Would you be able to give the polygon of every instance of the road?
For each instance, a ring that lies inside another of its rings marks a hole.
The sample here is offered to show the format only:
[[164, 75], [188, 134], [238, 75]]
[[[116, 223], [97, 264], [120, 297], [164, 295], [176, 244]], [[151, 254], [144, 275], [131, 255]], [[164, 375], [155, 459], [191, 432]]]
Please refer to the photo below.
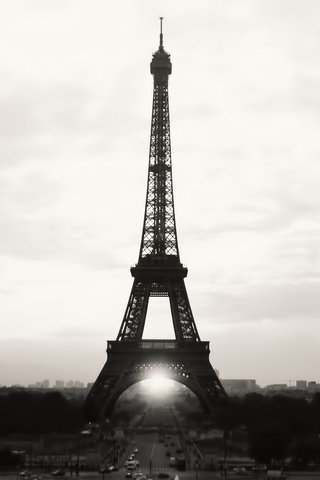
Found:
[[168, 470], [173, 474], [174, 470], [169, 465], [169, 458], [177, 455], [177, 450], [181, 450], [180, 440], [176, 430], [175, 421], [169, 408], [160, 404], [150, 408], [138, 427], [133, 431], [132, 438], [123, 460], [122, 465], [124, 468], [124, 461], [132, 454], [134, 449], [139, 449], [135, 457], [140, 463], [140, 470], [146, 472], [158, 472]]
[[[187, 471], [183, 472], [171, 472], [170, 476], [172, 480], [222, 480], [226, 478], [221, 476], [218, 472], [200, 471], [198, 473], [194, 471]], [[291, 472], [287, 474], [287, 480], [319, 480], [320, 476], [320, 472]], [[67, 480], [71, 478], [79, 480], [103, 480], [103, 475], [96, 472], [81, 472], [78, 478], [74, 474], [73, 478], [69, 476], [61, 477], [61, 480]], [[125, 480], [125, 472], [120, 470], [120, 471], [111, 473], [106, 475], [104, 480]], [[228, 475], [225, 480], [254, 480], [256, 477], [249, 475], [245, 476], [233, 475]], [[0, 480], [17, 480], [17, 474], [14, 472], [8, 473], [0, 472]], [[44, 473], [41, 480], [52, 480], [56, 478]], [[152, 476], [153, 480], [158, 480], [156, 472]]]
[[[176, 450], [181, 448], [179, 438], [177, 434], [173, 433], [170, 434], [170, 438], [164, 438], [162, 442], [159, 437], [159, 433], [153, 432], [148, 433], [135, 433], [133, 439], [128, 448], [123, 461], [128, 458], [135, 448], [137, 448], [139, 453], [135, 454], [135, 459], [139, 460], [141, 469], [144, 471], [149, 470], [155, 470], [157, 471], [169, 469], [169, 458], [176, 455]], [[121, 466], [125, 466], [123, 462]]]

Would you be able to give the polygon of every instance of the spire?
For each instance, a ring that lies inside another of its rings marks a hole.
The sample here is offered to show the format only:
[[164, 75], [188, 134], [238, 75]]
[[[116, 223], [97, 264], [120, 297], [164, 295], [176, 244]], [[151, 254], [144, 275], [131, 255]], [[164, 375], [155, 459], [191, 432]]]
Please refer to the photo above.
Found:
[[159, 50], [161, 50], [162, 52], [163, 48], [163, 38], [162, 27], [163, 17], [160, 17], [160, 41]]
[[172, 66], [170, 60], [170, 54], [165, 51], [163, 45], [163, 38], [162, 27], [163, 17], [160, 17], [160, 44], [158, 49], [153, 55], [152, 61], [150, 65], [151, 71], [152, 74], [159, 73], [163, 74], [164, 73], [170, 75], [172, 70]]

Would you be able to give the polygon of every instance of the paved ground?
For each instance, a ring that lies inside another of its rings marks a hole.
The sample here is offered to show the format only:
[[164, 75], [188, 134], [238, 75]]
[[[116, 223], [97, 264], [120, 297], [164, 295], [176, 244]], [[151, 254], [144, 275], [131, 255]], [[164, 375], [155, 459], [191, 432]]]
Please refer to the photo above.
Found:
[[[171, 469], [166, 469], [170, 475], [171, 480], [220, 480], [225, 479], [218, 472], [204, 471], [194, 471], [176, 472]], [[43, 480], [51, 480], [56, 479], [67, 480], [73, 478], [73, 480], [103, 480], [103, 475], [96, 472], [81, 472], [79, 476], [73, 475], [74, 476], [67, 475], [63, 477], [53, 477], [48, 474], [40, 474]], [[286, 474], [287, 480], [320, 480], [320, 471], [316, 472], [287, 472]], [[244, 476], [240, 475], [236, 475], [229, 473], [226, 479], [234, 480], [253, 480], [258, 478], [264, 480], [264, 476], [257, 477], [249, 474]], [[125, 470], [119, 470], [118, 472], [114, 472], [110, 474], [105, 474], [104, 480], [125, 480]], [[16, 472], [0, 472], [0, 480], [21, 480]], [[158, 473], [158, 469], [152, 470], [152, 479], [157, 480]], [[146, 473], [148, 473], [146, 468], [142, 468]]]

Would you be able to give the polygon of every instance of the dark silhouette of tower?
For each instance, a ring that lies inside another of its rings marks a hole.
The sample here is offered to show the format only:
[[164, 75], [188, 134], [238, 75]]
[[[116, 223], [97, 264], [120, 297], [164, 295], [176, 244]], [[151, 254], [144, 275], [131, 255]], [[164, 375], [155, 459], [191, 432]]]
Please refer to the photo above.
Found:
[[[170, 55], [164, 50], [161, 17], [160, 44], [158, 50], [154, 53], [150, 66], [154, 81], [147, 192], [142, 237], [138, 262], [130, 271], [134, 279], [129, 299], [116, 341], [107, 341], [107, 360], [89, 393], [86, 402], [88, 416], [93, 422], [111, 415], [114, 405], [121, 393], [131, 385], [145, 378], [158, 367], [166, 371], [166, 376], [187, 386], [196, 394], [205, 409], [210, 411], [218, 399], [226, 398], [226, 393], [209, 361], [209, 342], [201, 341], [195, 324], [184, 281], [188, 271], [186, 267], [181, 264], [178, 247], [173, 197], [168, 89], [168, 78], [172, 70]], [[169, 297], [172, 318], [175, 336], [175, 340], [142, 340], [149, 299], [151, 297]]]

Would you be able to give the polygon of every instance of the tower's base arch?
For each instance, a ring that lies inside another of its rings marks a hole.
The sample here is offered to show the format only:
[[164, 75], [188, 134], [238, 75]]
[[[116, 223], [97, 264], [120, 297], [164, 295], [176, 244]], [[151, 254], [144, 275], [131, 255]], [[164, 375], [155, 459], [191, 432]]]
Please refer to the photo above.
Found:
[[178, 342], [174, 340], [144, 340], [137, 342], [120, 342], [114, 341], [108, 342], [107, 352], [108, 358], [86, 400], [86, 410], [89, 420], [93, 422], [99, 422], [111, 417], [116, 403], [123, 392], [133, 385], [152, 376], [156, 372], [161, 370], [166, 378], [176, 381], [184, 385], [196, 395], [204, 409], [210, 413], [219, 399], [225, 399], [226, 397], [216, 373], [209, 361], [209, 342]]

